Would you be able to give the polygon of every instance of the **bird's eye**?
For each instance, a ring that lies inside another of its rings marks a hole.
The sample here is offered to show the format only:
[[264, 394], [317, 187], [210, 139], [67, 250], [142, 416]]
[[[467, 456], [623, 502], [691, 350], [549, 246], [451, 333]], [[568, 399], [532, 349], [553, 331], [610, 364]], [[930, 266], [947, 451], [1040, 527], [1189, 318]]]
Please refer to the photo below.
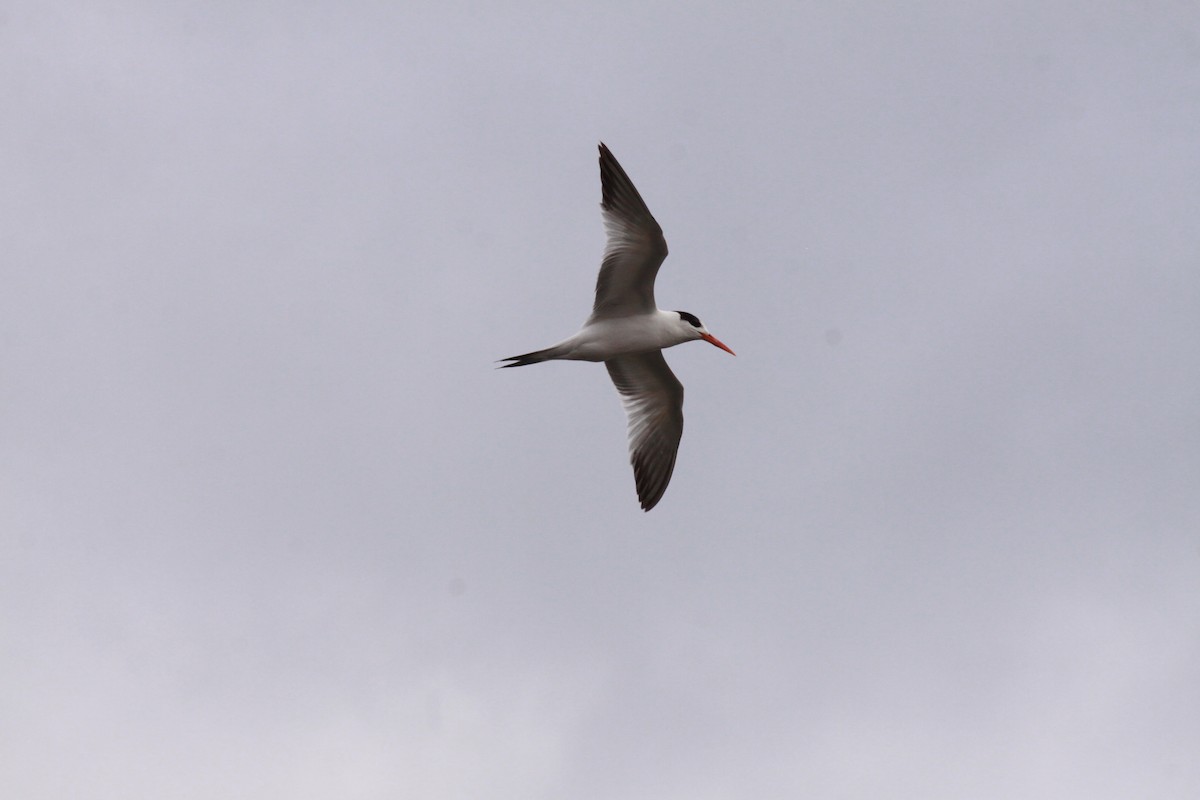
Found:
[[683, 321], [684, 320], [696, 328], [701, 328], [702, 325], [699, 319], [694, 315], [688, 312], [681, 311], [677, 311]]

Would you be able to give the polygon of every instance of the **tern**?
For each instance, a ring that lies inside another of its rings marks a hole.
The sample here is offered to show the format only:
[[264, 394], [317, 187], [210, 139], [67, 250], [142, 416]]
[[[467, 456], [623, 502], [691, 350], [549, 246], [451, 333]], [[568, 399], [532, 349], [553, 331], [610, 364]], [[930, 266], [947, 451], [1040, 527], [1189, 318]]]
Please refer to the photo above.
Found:
[[559, 359], [604, 362], [628, 416], [628, 440], [637, 493], [642, 510], [649, 511], [660, 501], [671, 479], [683, 430], [683, 386], [667, 365], [662, 349], [701, 339], [733, 355], [733, 351], [710, 333], [695, 315], [684, 311], [666, 311], [657, 309], [653, 286], [660, 267], [669, 251], [661, 229], [629, 177], [605, 144], [599, 143], [599, 162], [602, 192], [601, 208], [608, 238], [597, 280], [592, 312], [578, 333], [548, 348], [503, 359], [505, 369]]

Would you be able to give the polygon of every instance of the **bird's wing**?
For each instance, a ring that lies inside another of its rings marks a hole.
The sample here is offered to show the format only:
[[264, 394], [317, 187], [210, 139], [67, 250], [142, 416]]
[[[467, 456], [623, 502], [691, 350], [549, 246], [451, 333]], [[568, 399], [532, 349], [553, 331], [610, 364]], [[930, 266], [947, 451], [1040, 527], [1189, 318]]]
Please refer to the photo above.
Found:
[[607, 242], [596, 286], [593, 318], [614, 317], [653, 312], [656, 308], [654, 296], [654, 282], [660, 266], [669, 252], [661, 229], [627, 175], [607, 147], [601, 142], [599, 159], [602, 188], [602, 208], [607, 237]]
[[618, 357], [605, 362], [611, 378], [620, 394], [627, 415], [630, 456], [634, 471], [636, 488], [641, 506], [647, 512], [658, 503], [670, 482], [683, 430], [683, 387], [672, 371], [659, 350]]

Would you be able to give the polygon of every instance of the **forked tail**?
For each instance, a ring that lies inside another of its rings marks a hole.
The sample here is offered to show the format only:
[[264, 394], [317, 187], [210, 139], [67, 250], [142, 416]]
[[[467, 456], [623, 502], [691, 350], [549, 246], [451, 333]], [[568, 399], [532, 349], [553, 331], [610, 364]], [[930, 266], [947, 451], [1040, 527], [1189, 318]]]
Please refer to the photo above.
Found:
[[503, 359], [500, 360], [511, 362], [502, 364], [500, 368], [518, 367], [538, 363], [556, 358], [560, 356], [561, 346], [556, 346], [545, 349]]

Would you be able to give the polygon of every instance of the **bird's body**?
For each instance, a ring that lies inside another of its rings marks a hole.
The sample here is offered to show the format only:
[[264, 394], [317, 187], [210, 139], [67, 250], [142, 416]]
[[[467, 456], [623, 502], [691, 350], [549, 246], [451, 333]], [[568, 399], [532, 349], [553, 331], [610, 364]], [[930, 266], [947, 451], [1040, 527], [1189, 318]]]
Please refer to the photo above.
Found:
[[[678, 312], [656, 310], [652, 313], [615, 318], [590, 318], [581, 330], [567, 339], [549, 348], [513, 358], [518, 360], [533, 358], [529, 363], [555, 359], [599, 362], [626, 355], [654, 350], [659, 350], [699, 338], [688, 333], [689, 326], [685, 329], [680, 326], [681, 319]], [[512, 363], [504, 366], [520, 366], [524, 364]]]
[[710, 334], [695, 316], [687, 312], [659, 310], [654, 301], [654, 280], [668, 252], [663, 233], [630, 180], [604, 143], [599, 144], [603, 210], [608, 239], [597, 283], [593, 312], [578, 333], [548, 348], [505, 359], [507, 368], [560, 359], [605, 362], [628, 415], [631, 458], [641, 507], [648, 511], [657, 504], [670, 481], [682, 432], [683, 388], [663, 358], [661, 350], [689, 341], [704, 340], [732, 354], [731, 350]]

